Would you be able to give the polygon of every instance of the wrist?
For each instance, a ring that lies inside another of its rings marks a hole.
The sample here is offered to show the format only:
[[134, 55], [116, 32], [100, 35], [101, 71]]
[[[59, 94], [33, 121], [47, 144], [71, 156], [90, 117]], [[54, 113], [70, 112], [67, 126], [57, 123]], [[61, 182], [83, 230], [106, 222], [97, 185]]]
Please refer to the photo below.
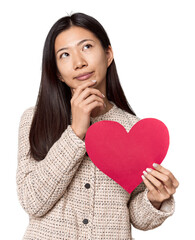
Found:
[[71, 127], [75, 134], [82, 140], [84, 139], [85, 135], [86, 134], [81, 134], [77, 133], [77, 132], [71, 124]]
[[161, 204], [163, 203], [159, 202], [154, 202], [150, 201], [153, 206], [158, 210], [161, 208]]

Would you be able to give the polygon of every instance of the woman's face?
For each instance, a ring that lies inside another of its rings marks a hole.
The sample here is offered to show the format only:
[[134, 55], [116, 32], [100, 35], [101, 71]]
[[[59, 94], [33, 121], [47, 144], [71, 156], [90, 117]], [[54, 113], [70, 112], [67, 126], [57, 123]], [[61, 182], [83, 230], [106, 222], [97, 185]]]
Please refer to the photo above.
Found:
[[[61, 76], [58, 75], [59, 79], [67, 84], [71, 89], [76, 88], [81, 84], [85, 82], [94, 79], [98, 82], [94, 86], [94, 88], [98, 88], [100, 90], [104, 93], [106, 93], [105, 89], [106, 85], [106, 77], [107, 69], [111, 63], [113, 59], [113, 54], [111, 46], [105, 51], [101, 45], [99, 40], [93, 33], [86, 29], [76, 26], [72, 26], [71, 28], [62, 32], [56, 37], [55, 44], [55, 52], [57, 67], [59, 72]], [[86, 72], [93, 72], [92, 76], [85, 80], [79, 80], [75, 78], [77, 76]], [[62, 49], [66, 47], [68, 49]]]

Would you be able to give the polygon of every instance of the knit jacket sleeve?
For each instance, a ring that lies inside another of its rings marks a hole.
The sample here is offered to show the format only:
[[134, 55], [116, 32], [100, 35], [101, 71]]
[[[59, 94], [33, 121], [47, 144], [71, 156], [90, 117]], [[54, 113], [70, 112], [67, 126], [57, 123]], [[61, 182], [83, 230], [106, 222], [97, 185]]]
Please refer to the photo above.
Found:
[[28, 152], [30, 148], [29, 141], [29, 135], [33, 114], [33, 107], [32, 107], [25, 110], [22, 115], [19, 123], [18, 140], [18, 148], [16, 180], [17, 186], [17, 193], [20, 203], [26, 212], [30, 215], [40, 217], [47, 213], [62, 196], [66, 192], [67, 188], [78, 168], [86, 151], [85, 146], [85, 142], [78, 137], [69, 124], [67, 128], [62, 134], [60, 138], [55, 142], [48, 152], [45, 158], [41, 161], [37, 161], [29, 156]]
[[137, 186], [131, 194], [129, 204], [128, 206], [130, 215], [130, 219], [133, 226], [138, 229], [146, 231], [147, 230], [153, 229], [161, 225], [169, 216], [173, 215], [173, 214], [175, 210], [175, 201], [173, 195], [168, 199], [163, 202], [160, 209], [159, 210], [154, 207], [151, 203], [147, 196], [148, 190], [148, 189], [144, 183], [143, 181], [142, 183]]

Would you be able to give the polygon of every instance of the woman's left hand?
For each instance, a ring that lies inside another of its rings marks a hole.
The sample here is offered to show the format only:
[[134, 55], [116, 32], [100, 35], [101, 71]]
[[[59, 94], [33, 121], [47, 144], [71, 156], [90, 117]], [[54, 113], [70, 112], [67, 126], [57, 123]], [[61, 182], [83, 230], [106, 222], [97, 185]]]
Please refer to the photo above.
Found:
[[167, 169], [158, 164], [157, 163], [157, 168], [153, 165], [156, 170], [148, 168], [145, 170], [148, 172], [143, 171], [144, 175], [144, 177], [142, 174], [142, 178], [146, 186], [149, 190], [147, 194], [147, 196], [150, 201], [155, 208], [160, 209], [161, 205], [163, 201], [168, 199], [176, 192], [176, 188], [180, 185], [178, 181], [171, 172]]

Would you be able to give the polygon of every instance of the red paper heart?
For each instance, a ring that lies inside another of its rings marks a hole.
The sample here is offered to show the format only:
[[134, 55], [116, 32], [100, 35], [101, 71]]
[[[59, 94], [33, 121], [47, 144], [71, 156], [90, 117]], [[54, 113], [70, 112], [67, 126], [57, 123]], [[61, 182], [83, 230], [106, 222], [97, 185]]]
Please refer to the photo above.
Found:
[[146, 118], [139, 121], [135, 124], [133, 126], [128, 133], [122, 125], [117, 122], [105, 120], [94, 123], [88, 129], [85, 138], [85, 144], [88, 155], [94, 164], [104, 173], [120, 185], [129, 193], [130, 193], [143, 181], [141, 176], [146, 168], [153, 168], [152, 164], [155, 163], [161, 164], [168, 151], [169, 143], [169, 133], [165, 124], [158, 119], [150, 118]]

